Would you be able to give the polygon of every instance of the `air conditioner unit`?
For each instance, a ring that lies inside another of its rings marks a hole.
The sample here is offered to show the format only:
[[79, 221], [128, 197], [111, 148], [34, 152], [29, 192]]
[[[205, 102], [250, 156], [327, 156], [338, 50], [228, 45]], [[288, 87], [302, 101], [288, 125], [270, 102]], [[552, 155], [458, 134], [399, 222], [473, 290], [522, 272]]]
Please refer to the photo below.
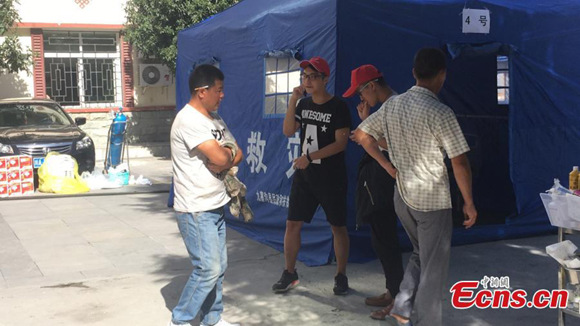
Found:
[[158, 64], [140, 64], [139, 66], [140, 86], [167, 86], [173, 84], [173, 77], [170, 70], [166, 65]]

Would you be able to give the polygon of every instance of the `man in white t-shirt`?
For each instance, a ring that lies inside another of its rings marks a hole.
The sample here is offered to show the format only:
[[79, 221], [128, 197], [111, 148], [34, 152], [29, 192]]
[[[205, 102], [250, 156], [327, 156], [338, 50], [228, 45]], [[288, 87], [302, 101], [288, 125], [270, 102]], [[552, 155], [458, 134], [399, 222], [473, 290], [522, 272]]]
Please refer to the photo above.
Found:
[[183, 290], [177, 306], [173, 310], [170, 325], [188, 325], [199, 313], [202, 326], [215, 325], [219, 326], [240, 325], [227, 322], [220, 317], [223, 310], [222, 295], [222, 283], [227, 264], [226, 231], [223, 206], [230, 201], [220, 174], [242, 161], [242, 153], [239, 147], [233, 148], [221, 146], [226, 142], [235, 144], [235, 139], [217, 112], [220, 103], [224, 96], [223, 89], [224, 74], [217, 68], [210, 65], [199, 65], [189, 77], [190, 100], [177, 115], [171, 128], [171, 150], [174, 180], [174, 208], [176, 212], [178, 226], [194, 268]]

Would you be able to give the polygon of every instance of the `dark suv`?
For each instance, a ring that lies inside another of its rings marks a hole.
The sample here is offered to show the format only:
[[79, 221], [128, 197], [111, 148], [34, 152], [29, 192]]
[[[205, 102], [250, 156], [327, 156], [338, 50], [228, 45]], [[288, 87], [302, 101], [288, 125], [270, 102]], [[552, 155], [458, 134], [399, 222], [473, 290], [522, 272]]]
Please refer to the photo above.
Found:
[[0, 101], [0, 156], [21, 155], [31, 155], [33, 159], [35, 175], [48, 152], [54, 151], [64, 154], [68, 154], [76, 159], [79, 169], [79, 174], [85, 171], [93, 171], [95, 164], [95, 150], [93, 141], [87, 134], [78, 127], [86, 123], [86, 118], [77, 118], [73, 121], [69, 115], [54, 101], [46, 99], [6, 99]]

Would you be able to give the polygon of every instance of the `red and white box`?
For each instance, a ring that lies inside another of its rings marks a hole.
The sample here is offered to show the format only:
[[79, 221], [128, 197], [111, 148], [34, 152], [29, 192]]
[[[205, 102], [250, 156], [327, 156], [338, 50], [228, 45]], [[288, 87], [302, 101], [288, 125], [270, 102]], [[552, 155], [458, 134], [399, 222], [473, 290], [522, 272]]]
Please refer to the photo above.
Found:
[[21, 191], [22, 195], [27, 195], [34, 194], [34, 185], [33, 181], [23, 181], [21, 184]]
[[34, 179], [33, 158], [28, 155], [13, 155], [15, 156], [0, 157], [0, 197], [7, 197], [34, 194]]
[[19, 196], [22, 194], [21, 187], [21, 183], [19, 182], [12, 182], [14, 183], [9, 183], [8, 192], [8, 196]]
[[8, 170], [15, 169], [20, 169], [20, 157], [18, 156], [8, 156], [10, 157], [6, 157], [7, 161], [7, 168]]
[[28, 181], [33, 182], [34, 178], [34, 173], [32, 168], [25, 168], [20, 171], [20, 175], [22, 183], [23, 182]]
[[0, 183], [0, 198], [7, 197], [8, 197], [8, 184], [6, 183]]
[[21, 180], [21, 174], [20, 170], [14, 169], [13, 170], [9, 170], [7, 173], [7, 182], [9, 183], [16, 182], [20, 182]]
[[21, 169], [28, 168], [32, 168], [33, 164], [32, 159], [32, 157], [27, 155], [20, 155], [19, 157], [20, 163], [20, 167]]

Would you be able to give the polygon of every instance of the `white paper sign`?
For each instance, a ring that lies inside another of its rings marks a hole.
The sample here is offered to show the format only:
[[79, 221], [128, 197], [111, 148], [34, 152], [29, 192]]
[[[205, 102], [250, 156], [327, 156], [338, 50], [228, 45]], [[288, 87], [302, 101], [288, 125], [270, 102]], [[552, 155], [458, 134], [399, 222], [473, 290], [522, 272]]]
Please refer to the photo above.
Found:
[[485, 9], [463, 9], [462, 20], [463, 18], [463, 26], [462, 33], [478, 33], [489, 34], [490, 30], [490, 14], [489, 10]]

